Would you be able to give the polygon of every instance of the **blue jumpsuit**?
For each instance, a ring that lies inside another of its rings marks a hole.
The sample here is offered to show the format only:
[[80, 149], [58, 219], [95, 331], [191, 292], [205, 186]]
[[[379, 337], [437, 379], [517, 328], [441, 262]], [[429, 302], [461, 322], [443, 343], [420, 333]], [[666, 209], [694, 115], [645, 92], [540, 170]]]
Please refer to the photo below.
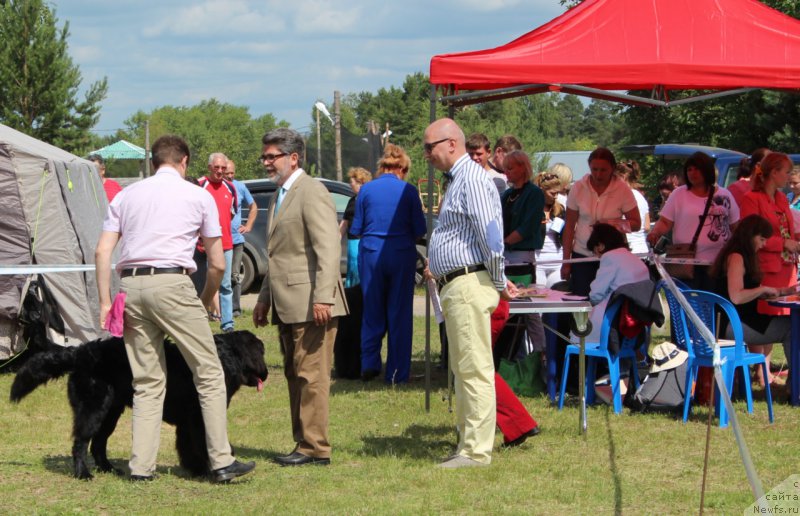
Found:
[[390, 173], [385, 173], [376, 179], [362, 186], [356, 201], [356, 208], [351, 233], [360, 236], [358, 263], [364, 302], [361, 339], [361, 371], [381, 371], [381, 342], [388, 329], [387, 355], [385, 381], [389, 383], [403, 383], [409, 380], [412, 340], [414, 276], [416, 259], [416, 239], [426, 233], [426, 225], [418, 193], [414, 187]]

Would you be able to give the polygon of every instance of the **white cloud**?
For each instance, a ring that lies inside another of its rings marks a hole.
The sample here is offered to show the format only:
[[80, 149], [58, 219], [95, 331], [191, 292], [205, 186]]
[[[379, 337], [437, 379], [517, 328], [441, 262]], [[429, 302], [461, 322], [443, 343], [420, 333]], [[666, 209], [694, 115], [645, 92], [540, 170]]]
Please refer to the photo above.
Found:
[[88, 62], [100, 60], [104, 54], [101, 48], [96, 45], [74, 45], [69, 47], [69, 52], [74, 61], [81, 62]]
[[147, 37], [153, 38], [169, 34], [186, 35], [204, 35], [210, 38], [215, 38], [222, 34], [226, 35], [235, 34], [281, 31], [285, 30], [285, 23], [277, 10], [274, 16], [267, 16], [252, 7], [252, 3], [245, 0], [206, 0], [202, 2], [175, 10], [167, 7], [163, 8], [164, 15], [155, 17], [161, 21], [143, 29], [142, 33]]
[[359, 24], [366, 23], [366, 20], [361, 20], [361, 9], [350, 4], [338, 6], [334, 3], [322, 0], [302, 0], [291, 5], [287, 4], [287, 8], [294, 11], [293, 18], [296, 31], [305, 34], [344, 34], [358, 29]]
[[460, 0], [459, 5], [463, 8], [478, 11], [484, 11], [489, 12], [504, 9], [516, 8], [521, 3], [520, 0]]

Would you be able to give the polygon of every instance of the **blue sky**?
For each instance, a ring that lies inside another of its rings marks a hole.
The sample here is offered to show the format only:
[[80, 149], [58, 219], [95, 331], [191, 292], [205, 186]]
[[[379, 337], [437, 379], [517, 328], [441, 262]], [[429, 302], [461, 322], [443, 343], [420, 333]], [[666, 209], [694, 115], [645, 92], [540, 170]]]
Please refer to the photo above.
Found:
[[84, 86], [106, 76], [110, 87], [96, 131], [102, 135], [123, 127], [123, 121], [139, 110], [149, 111], [162, 105], [189, 106], [209, 98], [248, 107], [253, 117], [270, 112], [302, 131], [309, 127], [314, 101], [321, 100], [332, 107], [334, 89], [345, 94], [401, 85], [406, 75], [419, 71], [427, 73], [432, 55], [495, 47], [508, 42], [564, 12], [558, 0], [259, 0], [51, 0], [60, 22], [69, 21], [71, 55], [83, 74]]

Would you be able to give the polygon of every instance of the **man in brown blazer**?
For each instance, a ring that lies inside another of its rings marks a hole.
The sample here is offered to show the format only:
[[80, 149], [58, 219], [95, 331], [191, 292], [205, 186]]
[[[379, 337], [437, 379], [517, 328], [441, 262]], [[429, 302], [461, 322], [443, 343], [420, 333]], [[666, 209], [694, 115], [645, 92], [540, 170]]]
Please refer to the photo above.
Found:
[[289, 392], [293, 436], [297, 446], [290, 454], [276, 457], [276, 462], [284, 466], [298, 466], [308, 464], [326, 465], [330, 463], [331, 448], [328, 438], [328, 404], [333, 348], [337, 327], [337, 317], [348, 314], [340, 272], [340, 243], [335, 208], [330, 195], [320, 182], [308, 176], [300, 167], [300, 160], [304, 153], [304, 141], [298, 133], [286, 128], [279, 128], [264, 134], [261, 160], [269, 176], [279, 187], [268, 208], [268, 272], [264, 280], [253, 315], [255, 326], [267, 325], [267, 311], [272, 310], [271, 323], [277, 324]]

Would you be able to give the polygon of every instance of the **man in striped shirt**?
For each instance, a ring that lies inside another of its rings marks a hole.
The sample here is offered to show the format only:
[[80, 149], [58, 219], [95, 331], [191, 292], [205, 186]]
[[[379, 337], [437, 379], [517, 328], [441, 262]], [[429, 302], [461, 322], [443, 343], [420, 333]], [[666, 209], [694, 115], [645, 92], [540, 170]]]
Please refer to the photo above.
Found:
[[502, 211], [498, 192], [487, 173], [467, 155], [463, 130], [452, 120], [444, 118], [432, 123], [424, 133], [425, 158], [436, 168], [449, 174], [452, 179], [440, 208], [439, 225], [433, 233], [429, 247], [429, 271], [438, 281], [443, 314], [446, 319], [450, 358], [455, 378], [456, 412], [459, 440], [457, 452], [439, 465], [444, 468], [490, 465], [496, 422], [496, 409], [493, 362], [490, 331], [490, 317], [501, 297], [510, 301], [516, 293], [514, 285], [506, 280], [504, 273]]

